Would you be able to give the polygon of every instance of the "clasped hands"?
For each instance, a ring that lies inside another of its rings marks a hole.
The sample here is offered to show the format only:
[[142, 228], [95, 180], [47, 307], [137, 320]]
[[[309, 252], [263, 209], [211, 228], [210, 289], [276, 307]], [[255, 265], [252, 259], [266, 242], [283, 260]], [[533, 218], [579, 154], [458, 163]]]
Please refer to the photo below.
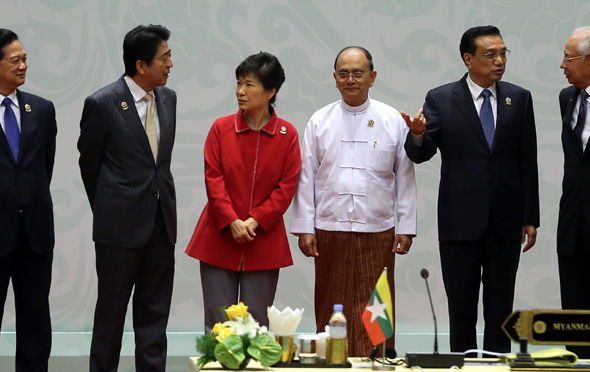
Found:
[[230, 227], [234, 240], [239, 244], [244, 244], [253, 241], [256, 235], [255, 231], [259, 225], [257, 221], [252, 217], [250, 217], [245, 221], [237, 219], [230, 223]]

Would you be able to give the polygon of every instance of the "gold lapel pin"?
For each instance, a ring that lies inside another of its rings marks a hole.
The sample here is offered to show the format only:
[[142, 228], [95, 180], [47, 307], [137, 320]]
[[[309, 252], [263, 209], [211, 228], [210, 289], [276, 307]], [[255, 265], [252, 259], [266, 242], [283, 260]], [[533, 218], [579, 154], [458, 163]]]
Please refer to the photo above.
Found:
[[511, 105], [512, 103], [512, 101], [510, 97], [506, 97], [505, 102], [507, 105]]
[[280, 133], [284, 135], [285, 134], [287, 133], [287, 129], [286, 126], [281, 126], [280, 131]]
[[121, 101], [121, 106], [123, 110], [127, 110], [128, 109], [128, 105], [124, 100], [122, 103]]
[[368, 121], [368, 127], [374, 127], [374, 122], [372, 119]]
[[31, 108], [29, 104], [25, 104], [25, 105], [24, 107], [26, 112], [31, 112]]

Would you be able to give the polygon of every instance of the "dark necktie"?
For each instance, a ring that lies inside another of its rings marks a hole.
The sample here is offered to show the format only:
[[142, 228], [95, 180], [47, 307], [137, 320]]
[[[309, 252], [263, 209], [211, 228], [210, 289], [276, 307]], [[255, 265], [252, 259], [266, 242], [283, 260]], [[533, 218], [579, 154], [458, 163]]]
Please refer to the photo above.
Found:
[[586, 122], [587, 110], [587, 102], [588, 94], [585, 90], [581, 90], [581, 99], [579, 108], [579, 112], [576, 124], [574, 128], [574, 131], [578, 140], [579, 140], [582, 145], [583, 150], [582, 134]]
[[19, 147], [20, 141], [20, 132], [18, 127], [18, 123], [15, 115], [11, 107], [11, 98], [5, 97], [2, 103], [5, 107], [4, 118], [4, 127], [7, 140], [12, 151], [16, 161], [18, 158]]
[[486, 139], [489, 147], [491, 150], [492, 146], [494, 137], [494, 118], [492, 109], [490, 101], [491, 91], [485, 88], [480, 95], [484, 97], [484, 100], [480, 110], [480, 120], [484, 133]]

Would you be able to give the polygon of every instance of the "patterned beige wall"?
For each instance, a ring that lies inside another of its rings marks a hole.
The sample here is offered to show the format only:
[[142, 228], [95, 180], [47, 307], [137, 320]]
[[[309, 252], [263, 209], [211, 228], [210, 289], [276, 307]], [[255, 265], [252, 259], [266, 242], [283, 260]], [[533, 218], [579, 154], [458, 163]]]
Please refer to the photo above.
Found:
[[[512, 50], [505, 79], [533, 91], [538, 133], [542, 224], [536, 248], [523, 255], [517, 283], [515, 308], [557, 308], [559, 301], [555, 237], [562, 168], [558, 92], [568, 84], [559, 68], [565, 42], [575, 27], [590, 24], [590, 3], [586, 1], [534, 0], [458, 1], [448, 0], [209, 0], [2, 0], [0, 26], [16, 30], [30, 58], [26, 85], [21, 88], [55, 101], [59, 131], [55, 174], [52, 187], [56, 220], [56, 245], [51, 300], [54, 332], [54, 355], [87, 354], [96, 294], [93, 244], [91, 240], [91, 215], [78, 171], [76, 143], [83, 98], [122, 75], [122, 41], [126, 32], [139, 23], [158, 23], [170, 28], [174, 64], [168, 85], [178, 92], [178, 122], [173, 167], [178, 193], [179, 235], [174, 296], [169, 327], [172, 354], [190, 354], [194, 333], [202, 331], [202, 300], [197, 261], [183, 254], [206, 199], [203, 178], [203, 143], [213, 119], [236, 111], [233, 70], [244, 57], [262, 50], [276, 54], [286, 70], [286, 82], [277, 99], [277, 113], [295, 125], [302, 134], [309, 116], [317, 109], [339, 98], [331, 75], [334, 56], [344, 45], [362, 45], [372, 51], [378, 76], [370, 96], [412, 113], [420, 108], [428, 89], [460, 78], [466, 71], [457, 50], [462, 31], [474, 25], [493, 24], [501, 29], [506, 45]], [[440, 158], [416, 167], [419, 190], [419, 234], [409, 255], [397, 259], [396, 270], [398, 352], [430, 350], [432, 323], [425, 286], [418, 273], [422, 267], [428, 268], [441, 333], [448, 330], [446, 302], [439, 266], [435, 214]], [[296, 239], [291, 238], [294, 266], [281, 271], [276, 306], [305, 307], [306, 313], [299, 332], [313, 332], [313, 262], [298, 251]], [[0, 348], [2, 356], [14, 352], [14, 306], [10, 298], [6, 305]], [[132, 336], [127, 335], [124, 352], [132, 353]], [[449, 350], [443, 334], [440, 348]]]

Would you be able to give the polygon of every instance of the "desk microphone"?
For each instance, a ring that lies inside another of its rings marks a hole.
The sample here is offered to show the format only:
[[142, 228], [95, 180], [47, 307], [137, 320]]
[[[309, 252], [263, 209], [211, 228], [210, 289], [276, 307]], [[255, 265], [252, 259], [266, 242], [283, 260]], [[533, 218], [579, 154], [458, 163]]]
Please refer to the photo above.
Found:
[[428, 279], [429, 275], [428, 269], [424, 268], [423, 268], [420, 273], [421, 276], [425, 281], [426, 286], [429, 299], [432, 313], [434, 322], [434, 353], [438, 355], [438, 338], [437, 325], [437, 321], [434, 308], [433, 305], [431, 293], [429, 289]]
[[425, 368], [449, 368], [453, 366], [462, 367], [464, 364], [464, 353], [438, 353], [438, 341], [437, 322], [427, 278], [430, 275], [427, 269], [423, 268], [420, 273], [421, 277], [424, 278], [432, 312], [434, 323], [434, 353], [406, 353], [406, 362], [408, 367], [419, 366]]

